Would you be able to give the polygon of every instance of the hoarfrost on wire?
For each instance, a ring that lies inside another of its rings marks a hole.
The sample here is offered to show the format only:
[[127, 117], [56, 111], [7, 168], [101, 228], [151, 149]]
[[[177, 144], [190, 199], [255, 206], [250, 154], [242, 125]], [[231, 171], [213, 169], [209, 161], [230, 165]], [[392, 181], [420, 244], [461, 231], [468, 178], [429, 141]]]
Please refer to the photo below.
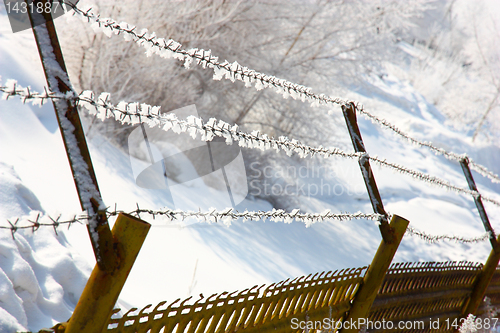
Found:
[[[311, 88], [256, 71], [240, 65], [237, 61], [230, 63], [226, 60], [222, 63], [218, 63], [218, 57], [213, 56], [210, 50], [197, 49], [183, 50], [181, 44], [171, 39], [167, 41], [163, 38], [157, 38], [155, 32], [149, 33], [147, 29], [142, 29], [139, 34], [136, 27], [125, 22], [118, 23], [110, 18], [101, 18], [90, 10], [83, 11], [72, 4], [67, 4], [74, 9], [75, 14], [79, 15], [83, 21], [91, 23], [93, 28], [97, 30], [101, 29], [109, 38], [113, 33], [120, 34], [128, 41], [134, 41], [139, 45], [145, 47], [148, 57], [154, 53], [166, 58], [174, 58], [184, 62], [184, 66], [189, 69], [193, 62], [205, 68], [210, 68], [214, 70], [213, 80], [230, 79], [233, 83], [237, 80], [245, 82], [245, 87], [249, 87], [254, 83], [255, 89], [260, 90], [264, 88], [275, 88], [276, 92], [286, 98], [290, 96], [295, 99], [299, 99], [303, 102], [307, 101], [314, 107], [330, 104], [346, 105], [348, 101], [321, 94], [314, 94]], [[374, 123], [390, 130], [417, 146], [427, 147], [436, 154], [442, 155], [451, 160], [461, 161], [461, 155], [434, 146], [429, 142], [421, 141], [413, 138], [386, 120], [378, 117], [364, 110], [361, 105], [352, 103], [357, 111], [368, 118]], [[483, 166], [469, 159], [470, 164], [473, 169], [493, 182], [500, 182], [500, 177]]]
[[[129, 124], [139, 124], [143, 118], [150, 127], [157, 126], [165, 130], [171, 130], [176, 133], [187, 132], [194, 138], [198, 138], [204, 141], [211, 141], [214, 136], [223, 137], [227, 145], [237, 142], [240, 147], [264, 150], [270, 149], [283, 150], [289, 157], [294, 153], [303, 158], [316, 155], [327, 157], [336, 156], [355, 159], [368, 159], [381, 166], [387, 167], [404, 174], [410, 175], [415, 179], [452, 191], [477, 197], [479, 192], [456, 186], [447, 181], [398, 164], [389, 162], [376, 156], [371, 156], [367, 153], [348, 153], [336, 148], [311, 147], [293, 139], [291, 140], [281, 135], [277, 140], [255, 130], [250, 133], [239, 131], [237, 125], [232, 126], [224, 121], [211, 118], [204, 124], [202, 118], [194, 117], [184, 120], [180, 119], [173, 113], [161, 114], [159, 107], [155, 108], [145, 104], [119, 102], [122, 109], [116, 108], [109, 103], [105, 104], [105, 111], [99, 108], [103, 105], [100, 97], [101, 104], [94, 100], [92, 91], [84, 94], [92, 97], [84, 100], [79, 98], [79, 104], [85, 106], [91, 113], [102, 112], [109, 118]], [[481, 196], [484, 200], [500, 206], [500, 202], [487, 197]]]
[[[233, 220], [251, 221], [267, 220], [278, 223], [278, 222], [291, 223], [295, 221], [303, 222], [307, 228], [316, 223], [334, 220], [343, 221], [358, 219], [363, 219], [377, 221], [381, 218], [381, 214], [356, 212], [357, 213], [333, 213], [328, 209], [320, 213], [308, 213], [302, 212], [298, 209], [293, 209], [290, 213], [280, 209], [273, 209], [269, 211], [247, 211], [240, 212], [230, 207], [219, 211], [214, 208], [210, 208], [206, 211], [192, 211], [174, 210], [166, 208], [159, 210], [155, 210], [138, 208], [133, 211], [126, 212], [127, 214], [137, 216], [144, 220], [144, 214], [151, 216], [154, 220], [163, 219], [169, 223], [173, 221], [184, 221], [187, 219], [193, 219], [199, 222], [211, 224], [221, 222], [226, 226], [230, 226]], [[15, 221], [8, 220], [9, 226], [0, 225], [0, 229], [10, 229], [14, 237], [15, 232], [21, 229], [31, 229], [35, 231], [40, 227], [52, 227], [57, 234], [57, 227], [68, 225], [68, 229], [74, 223], [86, 223], [93, 217], [85, 214], [75, 214], [70, 217], [63, 217], [60, 215], [56, 218], [41, 213], [36, 211], [31, 211], [29, 215], [17, 218]], [[480, 236], [474, 237], [465, 237], [453, 235], [431, 235], [410, 226], [407, 227], [406, 235], [419, 237], [429, 243], [436, 243], [445, 240], [460, 243], [476, 243], [485, 241], [489, 239], [490, 234], [486, 233]], [[108, 218], [125, 212], [118, 210], [107, 212]]]
[[[246, 133], [239, 130], [237, 125], [232, 126], [224, 121], [210, 118], [205, 124], [201, 118], [194, 117], [185, 120], [179, 119], [174, 113], [162, 114], [159, 106], [153, 106], [143, 103], [132, 103], [120, 102], [117, 107], [108, 102], [110, 93], [101, 93], [97, 99], [92, 91], [84, 91], [79, 96], [74, 98], [77, 104], [84, 107], [92, 115], [96, 115], [99, 119], [112, 118], [124, 124], [136, 124], [145, 123], [151, 127], [158, 127], [166, 131], [171, 130], [175, 133], [187, 132], [195, 139], [210, 141], [216, 136], [222, 137], [228, 145], [236, 142], [241, 147], [245, 147], [264, 150], [271, 149], [284, 151], [287, 155], [298, 154], [301, 158], [317, 155], [325, 157], [337, 156], [346, 158], [357, 159], [366, 158], [379, 165], [410, 176], [416, 179], [454, 192], [478, 197], [480, 194], [476, 191], [456, 186], [443, 179], [420, 172], [375, 156], [370, 156], [366, 153], [348, 153], [336, 148], [311, 147], [296, 140], [281, 136], [277, 139], [268, 136], [257, 131]], [[26, 100], [44, 99], [48, 98], [55, 99], [68, 99], [69, 97], [59, 93], [45, 93], [47, 97], [31, 91], [28, 97], [23, 90], [13, 91], [0, 87], [8, 96], [17, 95]], [[500, 201], [481, 195], [482, 199], [500, 207]]]

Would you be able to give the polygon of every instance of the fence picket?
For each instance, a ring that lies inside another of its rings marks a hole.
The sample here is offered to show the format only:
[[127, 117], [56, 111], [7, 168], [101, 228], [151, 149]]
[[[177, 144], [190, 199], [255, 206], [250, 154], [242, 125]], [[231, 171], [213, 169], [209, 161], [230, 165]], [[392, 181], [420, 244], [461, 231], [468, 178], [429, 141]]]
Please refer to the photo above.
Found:
[[[179, 304], [179, 299], [163, 310], [158, 309], [167, 303], [162, 301], [150, 312], [151, 305], [146, 306], [136, 314], [137, 309], [132, 309], [120, 318], [111, 318], [106, 332], [159, 332], [162, 328], [164, 333], [233, 333], [237, 331], [252, 332], [295, 332], [291, 327], [291, 318], [302, 320], [319, 321], [329, 318], [332, 323], [340, 321], [352, 307], [351, 303], [368, 267], [353, 269], [346, 269], [283, 281], [265, 288], [256, 286], [238, 293], [213, 295], [206, 299], [198, 299], [193, 305], [188, 304], [190, 297]], [[389, 268], [371, 309], [367, 317], [370, 321], [391, 321], [397, 324], [400, 321], [417, 320], [425, 322], [427, 328], [418, 332], [430, 332], [429, 322], [439, 318], [452, 320], [459, 317], [461, 309], [467, 301], [472, 292], [474, 284], [481, 272], [483, 265], [479, 263], [463, 262], [422, 262], [417, 263], [395, 263]], [[500, 270], [496, 270], [487, 294], [495, 304], [500, 304]], [[453, 331], [450, 327], [441, 326], [441, 331]]]
[[[158, 310], [165, 302], [161, 303], [148, 313], [150, 306], [144, 308], [135, 315], [135, 310], [127, 312], [122, 318], [110, 318], [107, 332], [143, 332], [159, 330], [163, 328], [165, 333], [212, 333], [233, 332], [241, 330], [248, 332], [264, 332], [270, 330], [289, 331], [290, 319], [307, 315], [312, 318], [322, 319], [331, 312], [331, 316], [339, 319], [349, 308], [349, 303], [362, 279], [362, 275], [366, 267], [354, 269], [346, 269], [334, 272], [311, 275], [270, 285], [262, 291], [263, 286], [250, 288], [239, 293], [213, 295], [206, 299], [200, 299], [193, 304], [188, 304], [190, 297], [179, 304], [178, 300], [170, 305], [164, 310]], [[335, 295], [338, 297], [329, 297]]]

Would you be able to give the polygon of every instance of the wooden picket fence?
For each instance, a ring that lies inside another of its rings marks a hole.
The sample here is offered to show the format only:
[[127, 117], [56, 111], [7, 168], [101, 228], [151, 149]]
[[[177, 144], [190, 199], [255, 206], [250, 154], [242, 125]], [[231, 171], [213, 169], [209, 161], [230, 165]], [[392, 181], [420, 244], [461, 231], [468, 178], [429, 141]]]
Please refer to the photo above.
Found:
[[[152, 309], [150, 304], [140, 310], [133, 308], [121, 317], [116, 317], [120, 309], [115, 309], [108, 323], [107, 332], [193, 333], [272, 332], [296, 332], [303, 331], [292, 327], [292, 319], [303, 321], [322, 321], [327, 317], [329, 322], [341, 322], [351, 307], [351, 303], [363, 279], [367, 267], [362, 267], [306, 276], [269, 285], [267, 288], [255, 286], [240, 292], [215, 294], [205, 299], [199, 299], [191, 304], [186, 304], [192, 299], [178, 300], [165, 307], [166, 301], [161, 302]], [[421, 321], [425, 323], [425, 329], [419, 332], [437, 331], [429, 328], [429, 321], [441, 319], [439, 331], [452, 331], [453, 327], [446, 327], [455, 319], [460, 318], [463, 305], [471, 295], [473, 286], [483, 266], [479, 263], [463, 262], [420, 262], [418, 263], [397, 263], [392, 265], [388, 271], [367, 319], [374, 322], [383, 320], [394, 322], [396, 328], [399, 321]], [[497, 271], [487, 293], [493, 305], [500, 304], [500, 271]], [[407, 329], [406, 333], [418, 330]]]

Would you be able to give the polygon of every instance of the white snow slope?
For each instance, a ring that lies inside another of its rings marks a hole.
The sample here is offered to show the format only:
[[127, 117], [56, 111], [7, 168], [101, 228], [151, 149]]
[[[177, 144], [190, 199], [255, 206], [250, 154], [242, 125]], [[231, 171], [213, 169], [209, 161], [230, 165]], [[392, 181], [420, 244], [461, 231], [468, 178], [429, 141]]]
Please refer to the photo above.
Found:
[[[144, 216], [153, 225], [120, 297], [119, 306], [123, 308], [138, 307], [195, 295], [242, 289], [258, 284], [276, 282], [286, 278], [328, 270], [369, 265], [380, 241], [378, 227], [371, 221], [360, 220], [318, 223], [307, 229], [301, 221], [288, 224], [265, 221], [236, 221], [230, 226], [199, 224], [184, 227]], [[69, 318], [95, 262], [86, 228], [75, 223], [68, 231], [63, 225], [55, 233], [52, 228], [42, 227], [36, 231], [18, 230], [13, 236], [10, 230], [0, 229], [0, 332], [37, 331]], [[39, 212], [63, 219], [81, 211], [51, 103], [40, 108], [22, 104], [18, 98], [0, 101], [0, 226], [7, 226], [17, 218], [28, 215], [34, 220]], [[391, 121], [416, 137], [457, 153], [466, 153], [498, 174], [500, 162], [499, 147], [490, 144], [472, 143], [471, 137], [448, 128], [439, 112], [408, 84], [390, 76], [368, 80], [367, 88], [344, 97], [360, 101], [367, 110]], [[471, 198], [434, 187], [386, 169], [373, 167], [386, 209], [411, 221], [411, 225], [430, 234], [453, 234], [466, 237], [480, 236], [485, 232]], [[101, 191], [106, 205], [128, 211], [140, 207], [158, 209], [171, 204], [168, 194], [160, 190], [146, 190], [137, 186], [133, 178], [129, 157], [94, 132], [88, 140]], [[300, 180], [311, 195], [299, 197], [301, 210], [319, 213], [329, 208], [334, 212], [372, 212], [356, 161], [332, 158], [324, 183], [317, 177], [304, 176]], [[463, 187], [467, 186], [459, 165], [424, 149], [414, 147], [360, 117], [360, 127], [367, 149], [370, 153], [442, 178]], [[0, 17], [0, 72], [2, 83], [11, 78], [38, 91], [43, 91], [44, 77], [31, 31], [12, 34], [4, 12]], [[467, 245], [451, 242], [429, 244], [415, 237], [405, 236], [394, 261], [433, 261], [456, 260], [485, 261], [490, 249], [488, 242]], [[219, 205], [225, 193], [207, 187], [201, 182], [195, 182], [190, 188], [181, 184], [180, 199], [189, 206], [206, 208]], [[475, 173], [479, 191], [500, 201], [500, 187]], [[264, 201], [245, 200], [238, 208], [252, 210], [270, 210], [272, 205]], [[343, 191], [320, 195], [313, 192], [314, 186], [326, 183]], [[499, 208], [485, 203], [494, 228], [499, 226]]]

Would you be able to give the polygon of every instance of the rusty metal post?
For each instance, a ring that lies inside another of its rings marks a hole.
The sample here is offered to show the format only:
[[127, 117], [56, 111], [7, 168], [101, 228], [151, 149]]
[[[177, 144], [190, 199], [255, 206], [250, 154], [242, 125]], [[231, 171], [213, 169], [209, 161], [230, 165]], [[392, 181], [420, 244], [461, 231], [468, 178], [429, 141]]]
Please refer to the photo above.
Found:
[[[358, 323], [358, 320], [367, 316], [374, 301], [388, 269], [403, 237], [406, 231], [409, 221], [398, 216], [394, 215], [390, 224], [387, 220], [388, 215], [385, 210], [383, 204], [367, 155], [362, 155], [358, 161], [368, 193], [374, 212], [381, 215], [380, 224], [380, 230], [382, 237], [381, 243], [359, 289], [356, 294], [351, 308], [344, 322], [350, 322]], [[342, 105], [342, 110], [355, 152], [366, 153], [361, 134], [357, 122], [355, 105], [352, 102], [346, 105]], [[340, 332], [358, 332], [360, 328], [355, 326], [348, 327], [344, 326]]]
[[[490, 233], [490, 242], [493, 248], [496, 252], [500, 252], [500, 243], [497, 241], [495, 233], [491, 225], [483, 204], [480, 193], [478, 196], [474, 196], [474, 200], [484, 227], [486, 231]], [[478, 193], [479, 193], [471, 172], [469, 166], [469, 159], [465, 156], [460, 162], [463, 171], [468, 183], [469, 189]]]
[[[56, 325], [56, 332], [66, 332], [70, 333], [85, 332], [102, 332], [106, 327], [111, 312], [121, 291], [150, 227], [150, 224], [128, 215], [120, 213], [111, 232], [104, 207], [78, 111], [74, 100], [68, 99], [60, 99], [53, 102], [59, 126], [82, 208], [92, 216], [87, 226], [97, 263], [88, 281], [69, 322]], [[50, 11], [42, 10], [41, 12], [28, 10], [29, 17], [49, 88], [53, 92], [64, 94], [70, 97], [76, 97], [68, 76], [63, 57]], [[38, 0], [37, 3], [43, 3], [43, 8], [48, 8], [44, 5], [52, 2], [48, 0]], [[39, 8], [30, 4], [31, 0], [25, 0], [28, 8]]]
[[[369, 196], [374, 212], [382, 215], [379, 228], [384, 240], [389, 243], [396, 241], [396, 237], [387, 220], [387, 214], [384, 208], [382, 200], [370, 165], [369, 160], [366, 156], [362, 156], [358, 161], [362, 174]], [[342, 110], [355, 152], [366, 153], [366, 152], [358, 125], [357, 126], [356, 109], [354, 104], [352, 102], [346, 105], [342, 105]]]
[[[82, 209], [95, 217], [90, 220], [87, 226], [97, 263], [102, 269], [111, 272], [119, 262], [114, 250], [114, 242], [105, 212], [105, 207], [102, 201], [86, 140], [76, 105], [74, 101], [60, 99], [62, 100], [53, 100], [56, 115], [80, 201]], [[65, 65], [64, 60], [50, 11], [42, 10], [40, 14], [37, 10], [30, 11], [38, 6], [30, 6], [34, 1], [26, 0], [29, 16], [42, 64], [49, 88], [53, 92], [59, 92], [63, 94], [74, 94]], [[39, 0], [35, 3], [44, 3], [43, 9], [50, 0]], [[46, 24], [38, 24], [43, 21]]]
[[115, 304], [143, 243], [150, 228], [150, 224], [132, 216], [120, 213], [113, 227], [112, 233], [117, 242], [119, 256], [121, 260], [119, 266], [111, 273], [102, 270], [99, 265], [95, 266], [70, 320], [69, 321], [64, 331], [66, 333], [92, 332], [100, 333], [104, 331], [110, 318], [110, 314]]
[[[485, 230], [490, 233], [490, 242], [492, 246], [492, 249], [488, 258], [479, 275], [476, 279], [471, 296], [462, 308], [462, 314], [464, 317], [470, 314], [475, 314], [484, 298], [487, 289], [500, 261], [500, 236], [497, 238], [485, 210], [480, 194], [474, 197], [475, 203], [484, 226]], [[468, 183], [470, 190], [475, 191], [479, 193], [471, 172], [469, 166], [469, 161], [467, 157], [464, 157], [460, 162], [462, 168]]]
[[394, 232], [395, 240], [388, 244], [383, 238], [370, 266], [369, 267], [361, 285], [354, 298], [352, 306], [344, 322], [356, 323], [356, 327], [343, 328], [340, 333], [357, 332], [362, 328], [357, 326], [358, 320], [362, 318], [366, 318], [381, 286], [387, 271], [406, 231], [409, 221], [394, 214], [390, 223], [390, 227]]

